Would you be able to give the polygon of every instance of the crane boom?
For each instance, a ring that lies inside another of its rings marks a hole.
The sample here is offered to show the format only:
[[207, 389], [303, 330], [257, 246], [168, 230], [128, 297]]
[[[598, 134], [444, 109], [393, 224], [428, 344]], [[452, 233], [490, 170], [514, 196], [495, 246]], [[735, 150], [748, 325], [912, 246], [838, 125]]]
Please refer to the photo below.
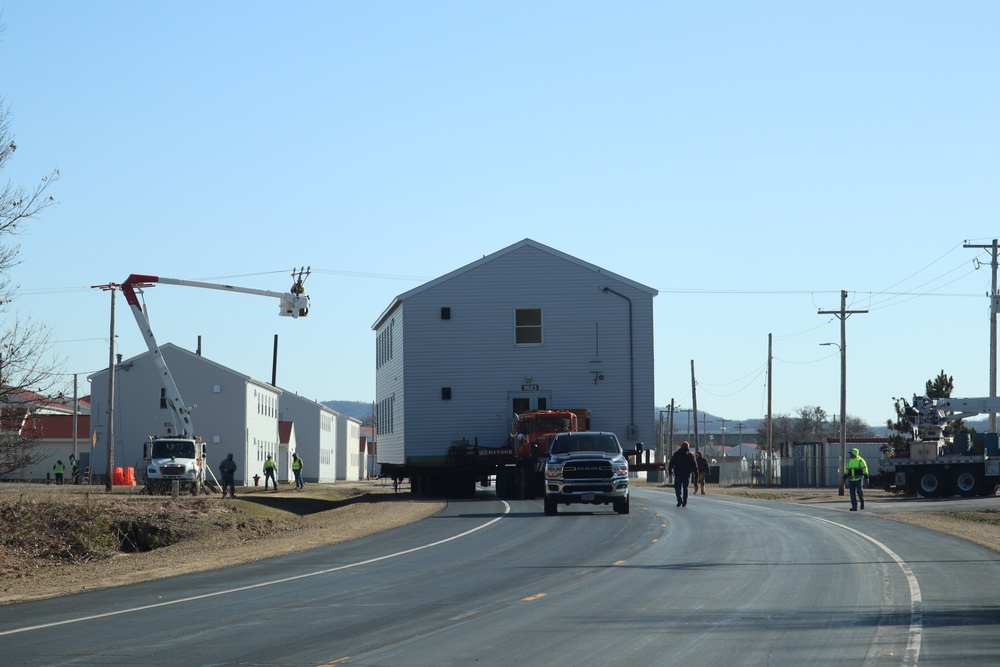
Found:
[[159, 373], [165, 394], [165, 402], [174, 416], [175, 437], [194, 438], [190, 409], [185, 405], [152, 331], [149, 320], [139, 300], [137, 292], [141, 293], [143, 288], [153, 287], [157, 284], [167, 284], [211, 289], [279, 298], [281, 302], [279, 315], [296, 318], [308, 316], [310, 300], [305, 291], [304, 282], [310, 272], [310, 267], [292, 271], [294, 283], [288, 293], [228, 285], [171, 278], [141, 274], [132, 274], [120, 287], [132, 311], [141, 333], [152, 356], [153, 363]]

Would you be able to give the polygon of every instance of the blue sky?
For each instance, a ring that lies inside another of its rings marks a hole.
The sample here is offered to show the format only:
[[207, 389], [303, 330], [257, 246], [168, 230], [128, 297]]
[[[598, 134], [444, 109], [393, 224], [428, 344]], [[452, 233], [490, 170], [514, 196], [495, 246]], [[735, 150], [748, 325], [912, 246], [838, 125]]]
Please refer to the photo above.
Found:
[[[157, 339], [194, 350], [200, 335], [205, 356], [255, 377], [270, 380], [273, 337], [279, 335], [278, 385], [316, 400], [374, 400], [374, 321], [396, 295], [527, 237], [655, 288], [656, 402], [691, 408], [691, 361], [696, 365], [699, 408], [733, 421], [766, 416], [768, 335], [773, 337], [773, 411], [786, 414], [814, 404], [839, 413], [839, 354], [840, 322], [819, 310], [836, 310], [846, 289], [849, 309], [870, 311], [847, 318], [848, 413], [879, 425], [892, 416], [893, 397], [917, 394], [941, 369], [954, 376], [957, 396], [988, 396], [990, 255], [962, 244], [988, 244], [1000, 235], [997, 200], [1000, 177], [998, 4], [991, 2], [285, 2], [70, 2], [13, 0], [1, 4], [0, 83], [19, 148], [3, 177], [29, 186], [56, 167], [62, 175], [52, 192], [60, 202], [20, 237], [23, 262], [12, 275], [22, 290], [5, 315], [29, 315], [50, 325], [67, 384], [108, 365], [109, 296], [91, 285], [122, 281], [133, 272], [285, 291], [292, 267], [310, 265], [311, 317], [297, 322], [276, 317], [277, 301], [174, 286], [147, 289], [146, 300]], [[146, 351], [131, 314], [119, 299], [116, 349], [127, 358]]]

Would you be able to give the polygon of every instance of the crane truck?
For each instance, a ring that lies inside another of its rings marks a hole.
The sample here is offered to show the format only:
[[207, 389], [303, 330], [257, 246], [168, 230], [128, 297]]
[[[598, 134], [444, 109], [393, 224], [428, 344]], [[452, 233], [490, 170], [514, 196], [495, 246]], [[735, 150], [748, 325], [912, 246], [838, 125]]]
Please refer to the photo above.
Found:
[[929, 398], [925, 396], [915, 396], [911, 405], [902, 398], [902, 411], [914, 428], [914, 436], [907, 446], [888, 453], [879, 461], [879, 472], [888, 489], [896, 488], [915, 491], [923, 497], [937, 497], [957, 494], [961, 496], [987, 496], [995, 494], [1000, 484], [1000, 449], [996, 433], [968, 434], [949, 440], [942, 436], [946, 422], [982, 414], [1000, 412], [1000, 398]]
[[143, 447], [143, 462], [141, 468], [137, 466], [137, 481], [141, 481], [149, 494], [170, 492], [176, 481], [180, 490], [195, 495], [206, 491], [206, 473], [211, 474], [206, 461], [207, 448], [201, 437], [195, 435], [191, 417], [192, 408], [188, 407], [183, 400], [169, 368], [164, 360], [139, 297], [143, 289], [163, 284], [203, 288], [278, 298], [280, 302], [279, 316], [296, 318], [308, 316], [310, 301], [303, 284], [310, 273], [310, 267], [292, 271], [293, 284], [288, 292], [280, 292], [133, 273], [120, 287], [131, 309], [160, 377], [164, 392], [164, 401], [171, 415], [170, 434], [166, 436], [152, 436]]

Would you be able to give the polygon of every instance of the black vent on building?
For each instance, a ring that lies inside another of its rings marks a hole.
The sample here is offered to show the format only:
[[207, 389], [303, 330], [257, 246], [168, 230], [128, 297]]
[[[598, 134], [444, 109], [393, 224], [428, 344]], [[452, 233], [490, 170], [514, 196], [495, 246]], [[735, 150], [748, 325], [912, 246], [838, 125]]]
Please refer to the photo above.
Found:
[[451, 400], [451, 387], [442, 387], [441, 392], [441, 396], [442, 400]]
[[450, 307], [441, 307], [441, 320], [451, 320], [451, 311]]

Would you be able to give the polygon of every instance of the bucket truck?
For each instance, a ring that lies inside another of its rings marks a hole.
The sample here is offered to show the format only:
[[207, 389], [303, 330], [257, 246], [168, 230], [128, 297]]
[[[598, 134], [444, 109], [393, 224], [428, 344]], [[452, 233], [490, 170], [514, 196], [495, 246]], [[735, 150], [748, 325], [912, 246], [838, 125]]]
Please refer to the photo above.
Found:
[[164, 391], [165, 403], [171, 415], [171, 433], [166, 436], [151, 436], [149, 441], [143, 445], [143, 470], [137, 470], [137, 476], [144, 484], [146, 493], [168, 493], [174, 481], [178, 482], [181, 490], [196, 494], [205, 491], [205, 473], [212, 474], [206, 462], [207, 448], [200, 436], [195, 436], [191, 418], [191, 409], [184, 402], [153, 334], [149, 320], [139, 300], [142, 289], [164, 284], [203, 288], [279, 298], [280, 302], [279, 316], [296, 318], [308, 316], [310, 300], [305, 291], [304, 282], [311, 270], [307, 267], [292, 271], [293, 284], [288, 292], [280, 292], [132, 273], [120, 287], [131, 309], [159, 374]]
[[903, 413], [914, 427], [914, 437], [907, 447], [889, 453], [879, 462], [879, 473], [886, 481], [887, 488], [913, 489], [923, 497], [947, 496], [956, 493], [961, 496], [987, 496], [995, 494], [1000, 483], [1000, 446], [997, 433], [963, 434], [948, 440], [942, 435], [946, 422], [978, 415], [1000, 412], [1000, 398], [930, 398], [923, 396], [914, 396], [912, 405], [902, 400]]

